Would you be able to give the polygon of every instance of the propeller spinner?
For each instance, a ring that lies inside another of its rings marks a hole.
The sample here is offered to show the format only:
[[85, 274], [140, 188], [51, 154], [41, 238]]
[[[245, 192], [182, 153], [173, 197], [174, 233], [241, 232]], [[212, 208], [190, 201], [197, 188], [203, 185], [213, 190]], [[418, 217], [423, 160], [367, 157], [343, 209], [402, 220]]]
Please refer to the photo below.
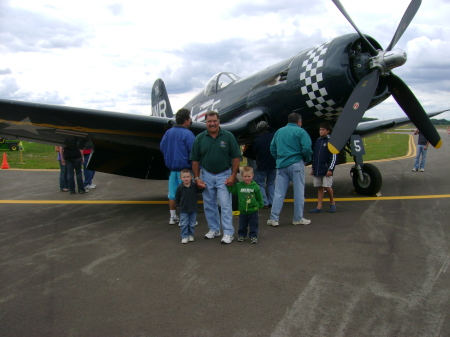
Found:
[[370, 68], [374, 70], [361, 79], [353, 91], [344, 107], [331, 135], [328, 145], [330, 151], [336, 154], [340, 152], [347, 142], [361, 120], [371, 101], [376, 90], [380, 76], [386, 76], [389, 91], [402, 109], [425, 137], [435, 148], [439, 148], [442, 143], [441, 138], [420, 103], [409, 88], [399, 77], [392, 73], [393, 68], [403, 65], [407, 59], [406, 53], [399, 49], [393, 49], [414, 17], [421, 4], [421, 0], [412, 0], [404, 14], [402, 19], [388, 47], [385, 51], [381, 50], [376, 50], [369, 41], [359, 30], [345, 10], [339, 0], [332, 0], [337, 7], [359, 34], [363, 42], [372, 56], [370, 60]]

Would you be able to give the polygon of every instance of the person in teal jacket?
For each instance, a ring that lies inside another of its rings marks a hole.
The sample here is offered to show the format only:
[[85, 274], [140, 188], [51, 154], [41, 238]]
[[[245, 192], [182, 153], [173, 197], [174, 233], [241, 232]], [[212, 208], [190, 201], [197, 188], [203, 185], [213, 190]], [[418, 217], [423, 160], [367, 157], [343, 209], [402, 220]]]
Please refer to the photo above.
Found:
[[288, 124], [276, 132], [271, 142], [270, 149], [271, 154], [276, 160], [276, 166], [277, 172], [275, 186], [275, 191], [270, 218], [266, 223], [271, 226], [279, 226], [279, 217], [284, 201], [285, 196], [290, 182], [292, 181], [294, 193], [294, 210], [293, 225], [307, 225], [311, 223], [310, 220], [303, 218], [304, 204], [305, 172], [304, 174], [305, 165], [311, 161], [312, 150], [311, 146], [312, 144], [311, 139], [307, 132], [302, 128], [302, 118], [300, 114], [296, 113], [291, 113], [288, 117]]
[[258, 210], [264, 207], [263, 197], [260, 190], [259, 185], [255, 182], [253, 180], [254, 175], [252, 167], [246, 166], [242, 169], [242, 177], [243, 181], [236, 184], [230, 187], [227, 187], [230, 192], [238, 196], [238, 202], [240, 214], [239, 217], [239, 221], [238, 242], [243, 242], [247, 236], [247, 232], [249, 232], [250, 241], [253, 245], [257, 243], [258, 225]]

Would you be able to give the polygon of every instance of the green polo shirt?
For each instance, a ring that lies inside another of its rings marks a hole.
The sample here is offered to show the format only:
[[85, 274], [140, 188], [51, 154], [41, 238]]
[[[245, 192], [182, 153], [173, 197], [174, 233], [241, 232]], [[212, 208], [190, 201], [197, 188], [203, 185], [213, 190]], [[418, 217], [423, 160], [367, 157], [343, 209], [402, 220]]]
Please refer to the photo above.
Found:
[[190, 161], [198, 161], [205, 170], [212, 173], [219, 173], [224, 171], [231, 167], [232, 159], [241, 157], [241, 151], [234, 135], [230, 132], [221, 128], [220, 127], [218, 135], [214, 138], [210, 136], [207, 130], [196, 136], [190, 156]]

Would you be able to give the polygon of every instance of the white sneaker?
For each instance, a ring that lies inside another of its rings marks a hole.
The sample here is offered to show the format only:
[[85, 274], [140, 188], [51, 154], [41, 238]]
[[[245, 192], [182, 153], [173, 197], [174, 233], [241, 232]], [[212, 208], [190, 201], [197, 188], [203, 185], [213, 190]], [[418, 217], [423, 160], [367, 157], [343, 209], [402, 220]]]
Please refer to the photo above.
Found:
[[279, 226], [279, 222], [275, 220], [268, 220], [267, 223], [267, 225], [276, 227]]
[[90, 184], [88, 188], [91, 189], [95, 189], [96, 187], [96, 185], [94, 184]]
[[210, 230], [205, 236], [205, 239], [212, 239], [221, 235], [221, 232], [219, 231], [214, 231]]
[[169, 221], [170, 226], [171, 225], [175, 225], [177, 221], [178, 222], [179, 222], [179, 218], [177, 217], [171, 217]]
[[418, 171], [415, 167], [414, 169], [413, 167], [412, 172], [417, 172]]
[[189, 241], [189, 239], [187, 238], [183, 238], [181, 241], [182, 244], [187, 244]]
[[420, 172], [424, 172], [425, 171], [422, 167], [420, 170]]
[[231, 243], [234, 239], [235, 238], [231, 235], [224, 235], [221, 241], [221, 243], [226, 244], [227, 244]]
[[311, 222], [312, 221], [304, 218], [303, 218], [299, 221], [293, 221], [293, 225], [309, 225]]
[[191, 242], [195, 241], [194, 240], [194, 237], [191, 235], [188, 236], [188, 241]]

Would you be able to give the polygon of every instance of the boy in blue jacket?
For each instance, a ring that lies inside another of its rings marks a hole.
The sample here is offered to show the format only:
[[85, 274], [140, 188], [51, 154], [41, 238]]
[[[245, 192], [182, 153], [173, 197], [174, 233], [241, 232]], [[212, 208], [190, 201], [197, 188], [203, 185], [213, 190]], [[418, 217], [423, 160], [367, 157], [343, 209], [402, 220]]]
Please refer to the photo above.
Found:
[[249, 230], [250, 241], [253, 245], [257, 243], [258, 226], [258, 210], [264, 207], [263, 198], [258, 184], [253, 181], [254, 174], [252, 167], [246, 166], [242, 169], [242, 181], [230, 187], [227, 187], [230, 192], [238, 196], [238, 202], [240, 214], [239, 217], [239, 221], [238, 242], [242, 242], [246, 239], [247, 233]]
[[336, 210], [336, 205], [334, 199], [332, 186], [333, 178], [333, 172], [335, 168], [337, 156], [329, 151], [328, 148], [329, 135], [332, 129], [330, 124], [326, 122], [319, 125], [319, 132], [320, 136], [314, 144], [313, 153], [313, 158], [311, 176], [314, 176], [314, 186], [318, 188], [318, 204], [316, 208], [310, 210], [309, 213], [319, 213], [323, 212], [323, 207], [322, 203], [325, 189], [330, 199], [330, 205], [329, 212], [333, 214]]

